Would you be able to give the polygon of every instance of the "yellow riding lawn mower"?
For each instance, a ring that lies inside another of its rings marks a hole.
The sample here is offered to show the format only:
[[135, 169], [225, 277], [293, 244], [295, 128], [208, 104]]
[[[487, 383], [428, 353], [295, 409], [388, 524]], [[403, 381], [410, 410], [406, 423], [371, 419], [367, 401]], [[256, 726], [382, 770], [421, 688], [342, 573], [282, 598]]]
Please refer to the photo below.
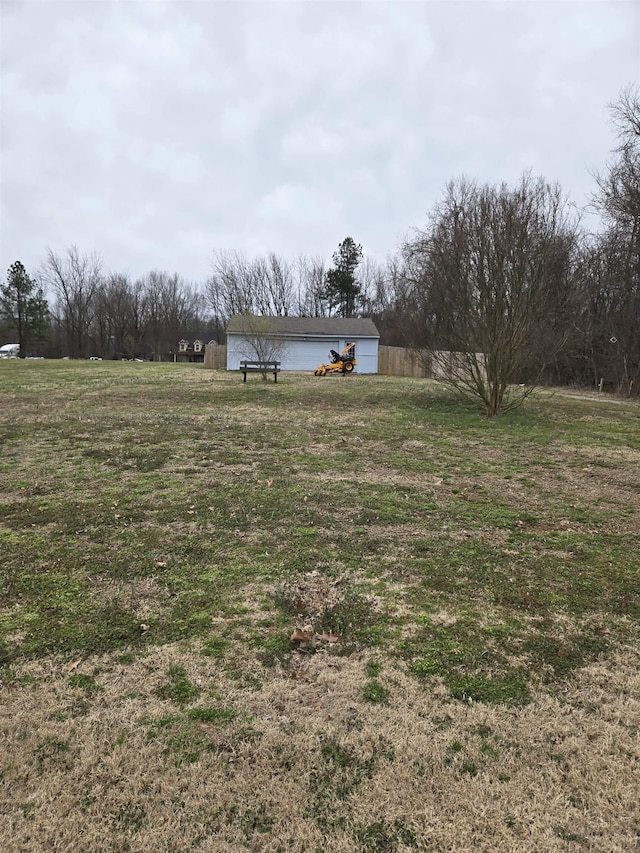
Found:
[[344, 375], [352, 373], [357, 363], [355, 356], [355, 343], [349, 343], [339, 354], [334, 350], [330, 350], [331, 363], [326, 365], [322, 364], [315, 370], [314, 375], [319, 376], [330, 374], [342, 373]]

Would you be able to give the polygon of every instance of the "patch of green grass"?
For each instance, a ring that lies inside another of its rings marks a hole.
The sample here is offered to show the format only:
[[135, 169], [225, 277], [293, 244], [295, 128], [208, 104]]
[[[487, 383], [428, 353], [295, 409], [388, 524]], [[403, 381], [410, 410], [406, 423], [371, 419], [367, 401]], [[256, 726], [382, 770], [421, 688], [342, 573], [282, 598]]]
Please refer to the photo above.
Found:
[[368, 678], [376, 678], [380, 673], [382, 669], [382, 664], [379, 660], [371, 659], [366, 662], [365, 667], [365, 673]]
[[527, 704], [532, 700], [528, 684], [520, 669], [508, 669], [499, 676], [492, 677], [481, 673], [470, 675], [463, 675], [451, 678], [448, 684], [453, 697], [462, 701], [473, 701], [491, 704], [503, 704], [513, 706], [522, 706]]
[[279, 632], [267, 636], [259, 635], [254, 636], [250, 643], [257, 651], [258, 658], [266, 667], [272, 667], [278, 664], [286, 664], [289, 660], [292, 650], [292, 646], [289, 633]]
[[584, 632], [563, 637], [552, 636], [540, 633], [532, 635], [525, 640], [522, 647], [529, 657], [533, 669], [538, 672], [545, 681], [549, 682], [566, 679], [571, 676], [576, 669], [595, 659], [609, 648], [609, 643], [606, 636], [600, 632], [588, 634]]
[[238, 821], [244, 836], [247, 840], [251, 839], [256, 833], [262, 835], [269, 833], [276, 821], [276, 817], [269, 813], [265, 804], [261, 803], [257, 808], [250, 808], [243, 811], [240, 815]]
[[432, 510], [434, 506], [430, 499], [424, 506], [424, 500], [421, 492], [408, 488], [404, 494], [399, 494], [396, 488], [368, 487], [367, 492], [366, 506], [360, 511], [356, 519], [357, 525], [376, 524], [385, 524], [392, 525], [406, 523], [418, 518], [421, 512]]
[[480, 751], [483, 755], [488, 757], [492, 759], [498, 759], [501, 753], [499, 749], [489, 742], [485, 740], [483, 740], [480, 745]]
[[377, 679], [372, 679], [364, 684], [362, 688], [362, 695], [365, 700], [374, 704], [385, 703], [389, 696], [389, 692]]
[[45, 736], [39, 743], [34, 752], [34, 756], [36, 768], [40, 772], [54, 768], [68, 768], [70, 756], [70, 744], [68, 740], [64, 740], [53, 736]]
[[568, 843], [575, 842], [581, 845], [585, 844], [586, 840], [582, 835], [568, 830], [564, 827], [556, 824], [553, 828], [555, 836]]
[[101, 685], [97, 683], [95, 679], [92, 675], [81, 673], [74, 673], [68, 677], [68, 683], [70, 687], [82, 690], [87, 694], [91, 694], [103, 691], [104, 689]]
[[213, 812], [216, 827], [216, 835], [220, 835], [226, 827], [238, 827], [246, 844], [251, 841], [255, 835], [265, 835], [270, 833], [276, 821], [275, 817], [269, 812], [265, 803], [261, 802], [255, 807], [244, 808], [236, 804], [224, 807]]
[[163, 700], [170, 700], [182, 707], [194, 701], [198, 698], [201, 692], [199, 688], [191, 682], [185, 669], [182, 665], [171, 663], [168, 668], [168, 672], [169, 682], [155, 689], [156, 695]]
[[205, 723], [214, 723], [223, 725], [231, 722], [238, 716], [237, 712], [231, 709], [218, 708], [214, 707], [193, 707], [186, 712], [189, 719]]
[[177, 767], [198, 762], [203, 752], [213, 748], [201, 725], [197, 724], [201, 721], [195, 721], [177, 714], [173, 714], [150, 721], [146, 734], [146, 742], [159, 741], [164, 744], [166, 753], [172, 757], [174, 763]]
[[308, 527], [295, 527], [292, 531], [292, 535], [303, 539], [308, 538], [314, 538], [318, 536], [318, 530], [314, 528]]
[[0, 672], [11, 663], [14, 657], [14, 655], [4, 640], [0, 640]]
[[336, 819], [343, 827], [347, 823], [341, 815], [336, 816], [336, 803], [346, 803], [365, 781], [372, 778], [382, 762], [392, 762], [394, 758], [393, 752], [383, 738], [364, 741], [356, 746], [341, 742], [339, 738], [334, 736], [328, 736], [320, 739], [318, 763], [309, 776], [309, 791], [311, 800], [306, 812], [307, 816], [313, 818], [321, 829], [326, 830], [336, 825]]
[[444, 681], [454, 698], [464, 701], [476, 701], [496, 704], [519, 705], [527, 704], [531, 699], [525, 672], [509, 665], [507, 654], [516, 647], [505, 643], [502, 647], [492, 638], [487, 638], [479, 625], [468, 616], [448, 626], [425, 626], [417, 631], [411, 639], [403, 641], [398, 648], [401, 653], [412, 660], [412, 670], [418, 677], [428, 680], [438, 677]]
[[33, 803], [22, 803], [19, 805], [19, 809], [25, 819], [29, 820], [33, 819], [35, 807]]
[[420, 849], [416, 833], [401, 820], [388, 821], [384, 819], [367, 824], [356, 824], [353, 829], [352, 835], [360, 850], [364, 853], [394, 853], [401, 849]]
[[112, 814], [112, 823], [115, 829], [131, 834], [138, 832], [143, 828], [146, 822], [146, 810], [142, 804], [132, 801], [126, 801]]
[[495, 772], [495, 765], [505, 751], [516, 749], [515, 745], [504, 742], [498, 735], [486, 734], [488, 727], [479, 726], [470, 731], [475, 734], [481, 733], [479, 743], [466, 739], [464, 743], [459, 740], [454, 740], [448, 745], [444, 762], [445, 766], [454, 770], [462, 775], [477, 776], [481, 771], [490, 772]]
[[232, 644], [228, 641], [218, 637], [212, 637], [205, 642], [200, 650], [201, 654], [208, 657], [212, 657], [218, 659], [223, 659], [227, 651]]

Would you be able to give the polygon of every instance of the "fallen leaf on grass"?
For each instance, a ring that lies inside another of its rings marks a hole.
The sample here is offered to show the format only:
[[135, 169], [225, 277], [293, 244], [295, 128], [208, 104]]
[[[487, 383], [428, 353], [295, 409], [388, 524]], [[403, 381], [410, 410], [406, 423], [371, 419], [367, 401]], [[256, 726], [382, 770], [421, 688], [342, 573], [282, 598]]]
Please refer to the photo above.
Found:
[[81, 660], [77, 660], [71, 663], [70, 663], [66, 666], [64, 668], [67, 673], [71, 672], [77, 668], [81, 662]]
[[333, 644], [339, 641], [340, 638], [339, 635], [335, 634], [331, 631], [327, 633], [323, 633], [320, 635], [318, 635], [318, 638], [323, 641]]
[[310, 645], [315, 643], [315, 641], [320, 641], [332, 644], [336, 643], [341, 638], [332, 631], [316, 634], [312, 629], [300, 628], [296, 627], [290, 637], [290, 641], [300, 643], [300, 645]]
[[293, 632], [290, 638], [290, 642], [294, 642], [307, 643], [311, 640], [313, 636], [312, 632], [303, 630], [297, 627]]

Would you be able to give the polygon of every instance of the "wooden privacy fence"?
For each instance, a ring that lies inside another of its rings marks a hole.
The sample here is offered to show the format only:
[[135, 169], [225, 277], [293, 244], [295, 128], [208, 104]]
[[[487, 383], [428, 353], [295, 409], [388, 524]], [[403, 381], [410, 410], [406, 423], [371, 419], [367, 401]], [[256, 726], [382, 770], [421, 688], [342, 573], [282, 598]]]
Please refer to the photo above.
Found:
[[[398, 347], [380, 346], [378, 350], [378, 374], [424, 378], [433, 377], [438, 379], [442, 372], [440, 366], [434, 360], [430, 351], [424, 350], [418, 350]], [[213, 369], [226, 369], [226, 345], [212, 343], [206, 344], [204, 368]], [[457, 354], [437, 353], [438, 356], [452, 356]]]
[[429, 352], [398, 347], [380, 346], [378, 352], [378, 374], [423, 378], [431, 376], [431, 360]]
[[211, 342], [206, 345], [205, 354], [205, 368], [212, 369], [226, 369], [226, 345], [222, 345]]

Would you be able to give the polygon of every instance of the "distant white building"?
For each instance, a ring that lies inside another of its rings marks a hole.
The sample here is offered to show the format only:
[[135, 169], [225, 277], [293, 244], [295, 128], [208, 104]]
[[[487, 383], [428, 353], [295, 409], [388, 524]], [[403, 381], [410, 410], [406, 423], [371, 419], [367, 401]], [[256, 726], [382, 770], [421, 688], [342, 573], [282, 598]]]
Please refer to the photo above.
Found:
[[18, 358], [20, 354], [20, 344], [6, 344], [0, 347], [0, 358]]
[[276, 346], [277, 356], [270, 356], [281, 360], [281, 370], [304, 371], [313, 371], [319, 364], [331, 362], [330, 351], [340, 352], [350, 343], [355, 344], [356, 373], [377, 373], [379, 333], [371, 319], [351, 318], [269, 317], [254, 317], [238, 315], [230, 318], [227, 327], [227, 370], [238, 370], [242, 359], [252, 360], [258, 357], [251, 342], [254, 337], [275, 339], [280, 345]]

